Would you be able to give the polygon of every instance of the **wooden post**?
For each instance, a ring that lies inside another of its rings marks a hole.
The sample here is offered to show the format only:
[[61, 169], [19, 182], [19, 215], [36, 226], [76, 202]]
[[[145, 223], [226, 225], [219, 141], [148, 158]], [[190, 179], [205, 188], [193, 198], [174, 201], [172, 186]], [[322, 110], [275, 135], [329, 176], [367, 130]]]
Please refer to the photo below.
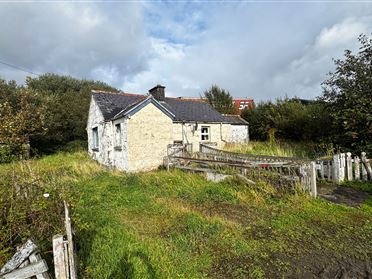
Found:
[[345, 153], [341, 153], [340, 156], [340, 161], [339, 178], [339, 182], [341, 182], [345, 180]]
[[324, 176], [325, 173], [324, 161], [323, 163], [323, 161], [320, 161], [320, 175], [322, 180], [326, 179], [325, 178], [325, 174]]
[[366, 154], [367, 153], [363, 152], [361, 154], [361, 166], [362, 180], [367, 181], [368, 179], [367, 171], [365, 166], [363, 162], [366, 158]]
[[338, 183], [340, 180], [339, 175], [340, 163], [339, 154], [337, 154], [333, 156], [333, 160], [332, 165], [333, 173], [332, 171], [333, 181], [334, 181]]
[[76, 279], [77, 277], [75, 259], [74, 248], [71, 223], [70, 217], [68, 204], [64, 201], [65, 211], [65, 220], [66, 232], [68, 243], [68, 252], [69, 256], [68, 258], [69, 260], [70, 276], [71, 279]]
[[332, 179], [332, 168], [331, 161], [327, 161], [327, 177], [328, 181], [331, 181]]
[[317, 194], [316, 177], [317, 177], [316, 172], [316, 164], [315, 162], [311, 162], [310, 165], [310, 195], [315, 198], [316, 196], [317, 198]]
[[68, 278], [68, 269], [66, 265], [65, 257], [64, 250], [64, 240], [62, 235], [55, 235], [53, 238], [53, 249], [54, 261], [55, 275], [56, 279], [64, 279]]
[[370, 179], [371, 181], [372, 179], [372, 170], [370, 165], [369, 162], [366, 157], [366, 153], [364, 152], [362, 152], [362, 162], [365, 169], [365, 171], [368, 176], [366, 180]]
[[358, 156], [355, 156], [354, 159], [354, 172], [355, 172], [354, 174], [355, 180], [360, 180], [360, 160]]
[[352, 181], [353, 180], [352, 167], [352, 159], [351, 154], [352, 153], [348, 152], [346, 154], [346, 169], [347, 179], [348, 181]]

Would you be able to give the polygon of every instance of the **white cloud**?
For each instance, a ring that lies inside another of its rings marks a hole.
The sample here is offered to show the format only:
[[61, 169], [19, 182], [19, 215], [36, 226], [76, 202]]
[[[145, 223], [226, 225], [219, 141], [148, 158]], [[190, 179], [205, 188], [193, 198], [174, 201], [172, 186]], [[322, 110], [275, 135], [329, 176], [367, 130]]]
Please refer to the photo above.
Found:
[[[88, 78], [96, 78], [118, 85], [125, 76], [133, 75], [146, 69], [147, 65], [147, 60], [151, 55], [147, 46], [149, 41], [146, 36], [143, 21], [141, 5], [129, 4], [119, 6], [114, 9], [106, 4], [65, 3], [0, 3], [0, 17], [2, 21], [0, 29], [0, 59], [40, 73], [53, 72]], [[19, 79], [20, 75], [18, 71], [8, 71], [6, 79], [14, 78]], [[0, 66], [0, 76], [5, 72], [5, 66]]]

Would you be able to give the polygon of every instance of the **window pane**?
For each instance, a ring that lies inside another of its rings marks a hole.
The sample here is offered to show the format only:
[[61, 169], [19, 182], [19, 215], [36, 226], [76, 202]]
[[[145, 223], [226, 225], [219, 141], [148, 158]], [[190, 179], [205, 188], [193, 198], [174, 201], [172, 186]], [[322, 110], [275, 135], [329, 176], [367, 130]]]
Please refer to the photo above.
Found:
[[98, 131], [98, 127], [96, 127], [92, 129], [93, 139], [93, 148], [98, 148], [99, 144]]
[[116, 124], [115, 126], [116, 128], [115, 143], [117, 145], [121, 145], [121, 126], [120, 124]]

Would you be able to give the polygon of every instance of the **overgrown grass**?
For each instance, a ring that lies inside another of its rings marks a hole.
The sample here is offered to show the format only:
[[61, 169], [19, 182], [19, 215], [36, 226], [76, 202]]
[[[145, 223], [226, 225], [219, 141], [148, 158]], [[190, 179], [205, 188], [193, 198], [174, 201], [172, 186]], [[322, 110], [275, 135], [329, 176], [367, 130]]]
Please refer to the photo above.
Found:
[[326, 146], [321, 146], [313, 143], [299, 142], [284, 142], [278, 141], [268, 142], [251, 141], [247, 144], [227, 144], [224, 150], [240, 153], [260, 155], [275, 156], [289, 157], [308, 158], [316, 158], [331, 155], [333, 150]]
[[[71, 203], [77, 238], [80, 278], [263, 278], [302, 277], [349, 264], [358, 267], [371, 261], [372, 257], [372, 206], [365, 203], [360, 209], [333, 204], [301, 194], [283, 194], [263, 181], [251, 188], [238, 180], [230, 180], [219, 183], [207, 182], [200, 176], [179, 171], [159, 171], [137, 174], [127, 174], [106, 170], [90, 160], [85, 154], [77, 152], [73, 154], [64, 153], [50, 156], [24, 164], [0, 165], [0, 176], [9, 178], [3, 186], [12, 187], [21, 181], [14, 176], [26, 177], [25, 182], [36, 176], [35, 182], [41, 193], [47, 191], [51, 193], [51, 199], [40, 198], [47, 205], [34, 213], [39, 217], [26, 225], [27, 215], [22, 223], [21, 236], [5, 246], [4, 238], [0, 239], [0, 266], [15, 251], [13, 246], [36, 233], [44, 251], [48, 251], [52, 235], [61, 232], [62, 226], [56, 219], [60, 214], [61, 202], [63, 197]], [[8, 204], [8, 211], [26, 214], [34, 202], [28, 199], [30, 207], [15, 207], [14, 203]], [[41, 231], [35, 228], [43, 219], [55, 225], [46, 227]], [[1, 213], [1, 221], [12, 220], [9, 213]], [[2, 211], [7, 200], [7, 192], [2, 192]], [[355, 270], [351, 274], [359, 277]], [[21, 166], [25, 173], [20, 172]]]

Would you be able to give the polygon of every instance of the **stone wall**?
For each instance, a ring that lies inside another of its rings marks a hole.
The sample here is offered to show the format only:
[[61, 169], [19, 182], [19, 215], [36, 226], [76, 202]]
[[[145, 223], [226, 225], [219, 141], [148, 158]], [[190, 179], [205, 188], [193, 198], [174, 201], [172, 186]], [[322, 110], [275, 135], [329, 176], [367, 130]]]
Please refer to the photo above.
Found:
[[[113, 146], [111, 159], [112, 161], [112, 165], [116, 167], [116, 168], [120, 170], [127, 171], [129, 170], [128, 155], [129, 151], [128, 136], [128, 122], [129, 122], [128, 118], [121, 118], [113, 121], [112, 130], [112, 136], [110, 140], [112, 142], [112, 146]], [[119, 124], [121, 128], [121, 140], [117, 143], [115, 139], [116, 133], [116, 125]]]
[[196, 124], [193, 121], [189, 123], [173, 123], [173, 141], [182, 141], [185, 143], [191, 143], [193, 146], [193, 150], [194, 152], [199, 150], [199, 143], [202, 142], [201, 137], [201, 127], [206, 126], [210, 127], [210, 138], [207, 142], [211, 142], [216, 143], [218, 148], [222, 148], [226, 142], [230, 142], [231, 138], [231, 124], [209, 123], [198, 123], [196, 131], [194, 128]]
[[154, 105], [151, 103], [146, 106], [129, 118], [127, 134], [128, 142], [128, 171], [144, 171], [154, 169], [163, 164], [163, 159], [166, 155], [167, 149], [167, 145], [173, 143], [172, 127], [173, 125], [172, 119], [167, 116]]
[[238, 143], [247, 143], [249, 140], [249, 129], [247, 125], [231, 125], [231, 142]]
[[[105, 135], [110, 128], [109, 124], [104, 122], [103, 116], [101, 112], [93, 98], [92, 97], [90, 104], [87, 126], [88, 146], [88, 152], [91, 157], [101, 163], [105, 165], [109, 164], [109, 161], [107, 157], [107, 152], [109, 148], [107, 144]], [[93, 150], [93, 133], [92, 129], [96, 127], [98, 128], [99, 140], [99, 145], [97, 150]]]

